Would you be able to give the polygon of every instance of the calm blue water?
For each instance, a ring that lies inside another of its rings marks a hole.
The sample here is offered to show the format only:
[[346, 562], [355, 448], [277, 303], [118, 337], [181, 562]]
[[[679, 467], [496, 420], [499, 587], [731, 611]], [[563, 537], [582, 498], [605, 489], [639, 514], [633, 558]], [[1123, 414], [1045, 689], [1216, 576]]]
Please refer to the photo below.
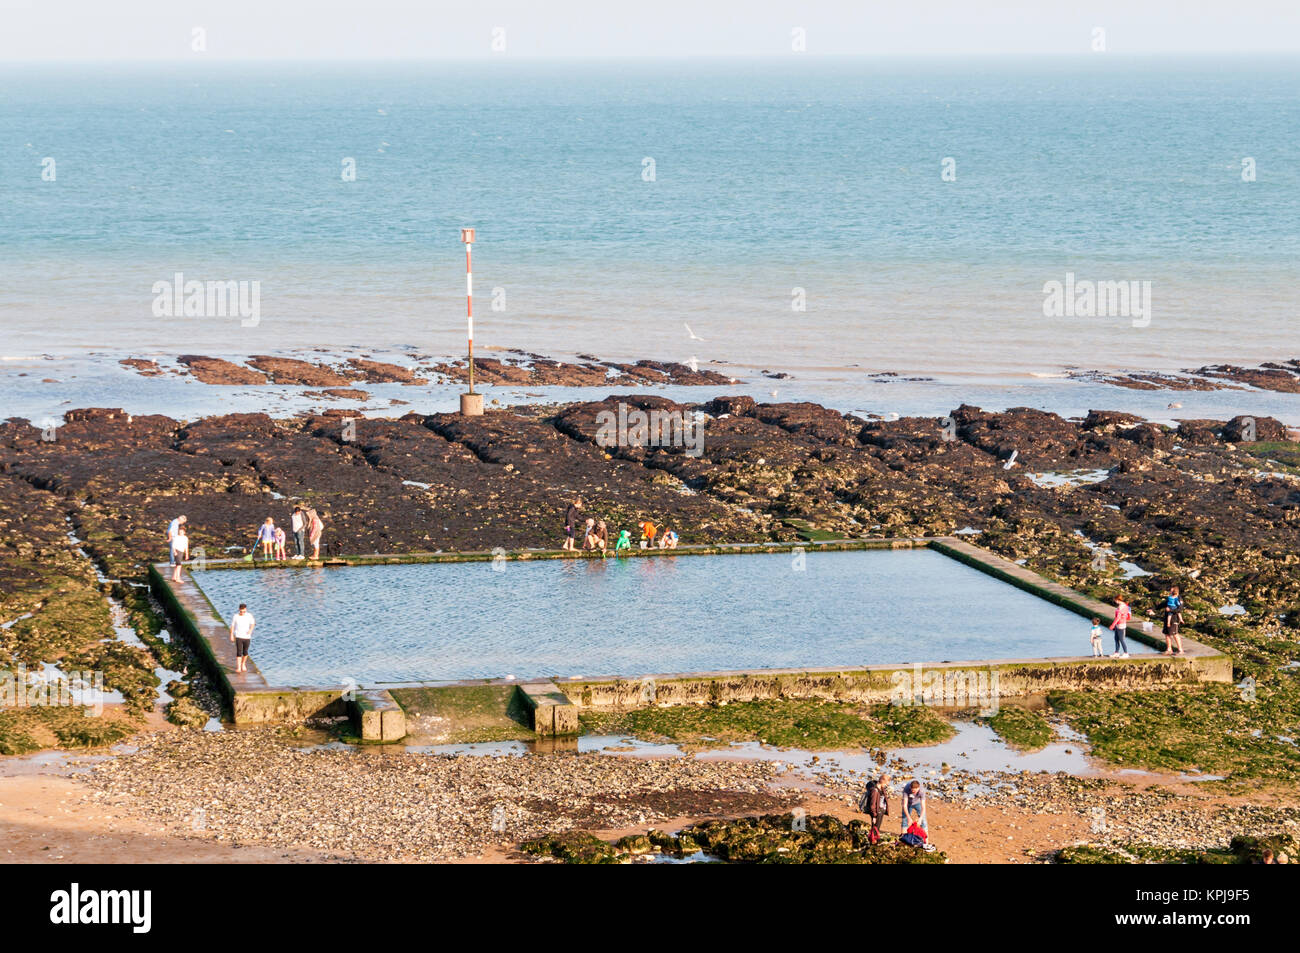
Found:
[[257, 619], [252, 656], [270, 683], [280, 685], [376, 684], [430, 680], [503, 677], [635, 676], [664, 673], [1090, 654], [1087, 620], [930, 550], [807, 553], [804, 571], [796, 571], [790, 553], [508, 563], [498, 572], [489, 563], [201, 572], [194, 576], [224, 618], [245, 601]]
[[[739, 377], [780, 368], [849, 410], [868, 370], [936, 374], [960, 387], [981, 374], [1015, 385], [1066, 366], [1157, 369], [1295, 358], [1300, 295], [1300, 173], [1293, 142], [1300, 120], [1300, 59], [1129, 59], [1109, 55], [1041, 61], [813, 59], [371, 65], [174, 64], [143, 67], [0, 65], [0, 358], [159, 355], [198, 351], [234, 356], [308, 348], [451, 354], [463, 350], [463, 258], [457, 228], [476, 225], [477, 344], [567, 354], [728, 362]], [[261, 324], [247, 329], [231, 318], [154, 318], [152, 284], [179, 272], [192, 279], [261, 281]], [[1044, 318], [1042, 286], [1071, 270], [1081, 279], [1152, 281], [1152, 318], [1144, 329], [1124, 317]], [[0, 382], [7, 406], [31, 388]], [[1256, 159], [1257, 181], [1241, 181], [1242, 157]], [[956, 182], [941, 181], [943, 158], [956, 159]], [[56, 181], [41, 181], [43, 158], [56, 159]], [[357, 181], [342, 181], [343, 159], [356, 159]], [[793, 289], [805, 289], [807, 311], [792, 311]], [[654, 182], [643, 180], [644, 158], [655, 160]]]

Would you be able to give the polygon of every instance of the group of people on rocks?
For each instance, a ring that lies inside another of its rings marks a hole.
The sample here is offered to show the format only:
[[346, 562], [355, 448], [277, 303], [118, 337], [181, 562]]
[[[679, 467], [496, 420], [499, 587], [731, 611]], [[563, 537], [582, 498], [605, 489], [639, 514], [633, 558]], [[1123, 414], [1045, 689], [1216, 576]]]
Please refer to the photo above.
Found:
[[[1163, 624], [1162, 631], [1165, 641], [1163, 655], [1184, 655], [1180, 631], [1183, 619], [1184, 604], [1178, 586], [1169, 589], [1163, 604]], [[1127, 643], [1127, 627], [1133, 616], [1130, 605], [1122, 597], [1117, 603], [1113, 620], [1109, 627], [1114, 636], [1114, 651], [1110, 654], [1110, 658], [1130, 658]], [[1090, 638], [1093, 657], [1102, 657], [1104, 653], [1103, 644], [1103, 632], [1100, 617], [1093, 617]]]
[[[925, 791], [919, 780], [913, 779], [904, 784], [900, 793], [900, 831], [899, 842], [928, 851], [936, 850], [929, 838]], [[887, 770], [880, 777], [869, 782], [859, 800], [859, 809], [870, 817], [869, 840], [872, 845], [880, 841], [882, 821], [889, 814], [890, 774]]]
[[[275, 560], [307, 558], [307, 546], [312, 547], [311, 559], [319, 559], [321, 538], [325, 525], [315, 507], [295, 505], [290, 520], [290, 528], [295, 542], [296, 554], [289, 558], [286, 553], [287, 534], [282, 526], [277, 526], [273, 517], [268, 516], [257, 530], [253, 552], [259, 547], [264, 558]], [[173, 582], [180, 582], [180, 571], [190, 555], [189, 538], [187, 534], [187, 516], [181, 515], [170, 521], [167, 532], [167, 541]]]
[[[608, 524], [604, 520], [583, 516], [583, 500], [579, 497], [570, 502], [565, 515], [565, 540], [561, 548], [566, 551], [578, 551], [580, 535], [582, 551], [600, 551], [603, 558], [610, 549]], [[639, 542], [641, 549], [675, 549], [679, 541], [678, 535], [670, 529], [658, 527], [647, 517], [637, 523], [636, 528], [640, 535]], [[629, 529], [621, 529], [612, 547], [615, 553], [632, 550], [632, 537]]]
[[294, 539], [296, 552], [293, 557], [286, 556], [286, 544], [287, 534], [282, 526], [277, 526], [273, 518], [268, 516], [258, 530], [255, 543], [260, 545], [263, 558], [277, 560], [306, 558], [307, 544], [312, 547], [311, 559], [319, 559], [320, 543], [324, 527], [324, 522], [314, 507], [305, 507], [296, 505], [291, 515], [290, 528]]

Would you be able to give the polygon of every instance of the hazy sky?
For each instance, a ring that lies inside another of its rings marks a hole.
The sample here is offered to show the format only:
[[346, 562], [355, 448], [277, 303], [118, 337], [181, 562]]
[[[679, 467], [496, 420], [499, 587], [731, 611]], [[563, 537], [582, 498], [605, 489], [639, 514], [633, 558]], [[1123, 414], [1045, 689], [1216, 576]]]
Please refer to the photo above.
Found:
[[[95, 59], [140, 60], [187, 58], [425, 58], [758, 55], [791, 54], [793, 29], [805, 30], [807, 54], [1089, 54], [1095, 27], [1104, 28], [1106, 51], [1117, 53], [1300, 51], [1300, 0], [1001, 0], [813, 0], [804, 3], [773, 0], [533, 0], [448, 2], [444, 0], [0, 0], [0, 60]], [[206, 52], [192, 50], [195, 27], [205, 30]], [[491, 49], [495, 28], [504, 28], [504, 52]]]

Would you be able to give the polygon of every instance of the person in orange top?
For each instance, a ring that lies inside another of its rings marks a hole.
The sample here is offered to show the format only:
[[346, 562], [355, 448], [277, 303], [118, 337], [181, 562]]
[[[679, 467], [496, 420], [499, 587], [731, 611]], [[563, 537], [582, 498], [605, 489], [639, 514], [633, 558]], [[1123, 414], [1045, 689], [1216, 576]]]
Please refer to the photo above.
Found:
[[649, 520], [643, 520], [638, 525], [642, 535], [641, 548], [653, 548], [655, 536], [657, 531], [655, 525]]

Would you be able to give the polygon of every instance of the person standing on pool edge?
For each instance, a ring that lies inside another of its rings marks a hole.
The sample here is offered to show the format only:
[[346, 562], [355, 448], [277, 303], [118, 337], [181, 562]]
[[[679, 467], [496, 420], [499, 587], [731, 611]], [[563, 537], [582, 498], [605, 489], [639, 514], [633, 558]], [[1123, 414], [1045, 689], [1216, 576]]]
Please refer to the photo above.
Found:
[[581, 516], [582, 499], [576, 496], [567, 509], [565, 519], [565, 540], [562, 546], [562, 550], [570, 551], [574, 549], [577, 524]]
[[1126, 640], [1126, 633], [1127, 625], [1132, 616], [1131, 608], [1121, 597], [1117, 603], [1113, 621], [1109, 627], [1114, 632], [1115, 650], [1110, 657], [1115, 658], [1129, 658]]
[[230, 637], [236, 648], [236, 674], [245, 673], [255, 622], [253, 615], [247, 611], [247, 604], [241, 603], [237, 612], [232, 621], [230, 628]]
[[187, 516], [181, 515], [172, 520], [169, 524], [167, 533], [167, 537], [169, 542], [184, 526], [187, 522]]
[[320, 542], [324, 527], [323, 521], [314, 507], [309, 507], [305, 512], [308, 534], [308, 540], [314, 550], [311, 557], [314, 561], [319, 559]]
[[186, 515], [179, 515], [169, 523], [167, 531], [167, 540], [169, 552], [169, 560], [171, 556], [173, 539], [179, 534], [184, 532], [187, 519]]
[[1179, 588], [1175, 586], [1170, 589], [1165, 601], [1163, 633], [1165, 637], [1166, 646], [1163, 654], [1183, 654], [1180, 631], [1182, 620], [1183, 602], [1181, 598]]
[[255, 542], [261, 546], [263, 559], [274, 559], [275, 533], [275, 527], [273, 518], [268, 516], [258, 530]]
[[305, 514], [301, 506], [295, 505], [291, 518], [291, 527], [296, 549], [295, 559], [305, 558], [306, 550], [306, 535], [307, 523]]
[[172, 568], [171, 582], [176, 583], [181, 583], [181, 570], [184, 563], [189, 558], [189, 542], [183, 524], [180, 524], [175, 533], [170, 536], [169, 549], [169, 556]]

